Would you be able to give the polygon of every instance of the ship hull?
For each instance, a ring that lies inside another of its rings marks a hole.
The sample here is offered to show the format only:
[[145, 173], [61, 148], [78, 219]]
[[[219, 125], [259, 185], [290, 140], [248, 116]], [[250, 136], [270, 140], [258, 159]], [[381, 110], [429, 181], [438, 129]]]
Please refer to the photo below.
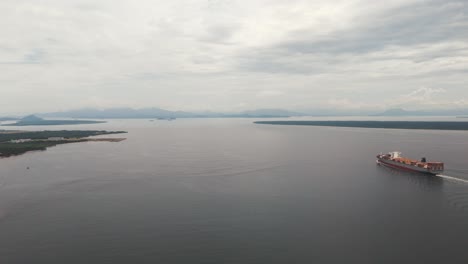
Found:
[[434, 175], [442, 173], [444, 171], [431, 171], [427, 169], [405, 164], [390, 160], [377, 158], [377, 162], [380, 166], [381, 165], [396, 169], [408, 171], [421, 173]]

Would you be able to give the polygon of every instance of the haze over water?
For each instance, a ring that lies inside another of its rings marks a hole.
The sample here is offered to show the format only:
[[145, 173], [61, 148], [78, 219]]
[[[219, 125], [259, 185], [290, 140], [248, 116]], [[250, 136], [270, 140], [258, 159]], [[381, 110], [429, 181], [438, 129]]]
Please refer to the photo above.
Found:
[[60, 145], [48, 150], [0, 160], [0, 262], [9, 264], [26, 263], [426, 263], [467, 263], [468, 257], [468, 183], [439, 177], [401, 172], [376, 166], [375, 154], [398, 150], [408, 157], [445, 161], [447, 176], [468, 180], [468, 133], [457, 131], [432, 131], [261, 125], [252, 124], [253, 119], [182, 119], [177, 121], [111, 120], [106, 124], [59, 127], [31, 127], [26, 129], [99, 129], [128, 131], [127, 140], [119, 143], [84, 143]]

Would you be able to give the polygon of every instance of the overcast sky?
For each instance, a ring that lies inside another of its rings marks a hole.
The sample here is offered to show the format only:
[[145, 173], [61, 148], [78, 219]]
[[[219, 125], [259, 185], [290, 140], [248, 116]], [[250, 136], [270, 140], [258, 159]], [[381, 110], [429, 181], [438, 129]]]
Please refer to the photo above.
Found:
[[347, 109], [381, 109], [395, 107], [422, 109], [468, 107], [468, 1], [437, 1], [405, 0], [387, 1], [365, 0], [330, 1], [294, 0], [137, 0], [0, 0], [0, 114], [53, 111], [89, 107], [105, 108], [116, 107], [159, 107], [172, 110], [198, 110], [231, 111], [261, 108], [283, 108], [293, 110], [326, 108]]

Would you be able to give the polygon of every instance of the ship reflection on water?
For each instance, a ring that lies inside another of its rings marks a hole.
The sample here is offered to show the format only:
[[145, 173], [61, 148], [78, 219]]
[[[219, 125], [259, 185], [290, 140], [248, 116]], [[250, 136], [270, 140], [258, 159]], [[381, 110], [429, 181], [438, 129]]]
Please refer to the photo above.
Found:
[[385, 171], [389, 174], [403, 177], [408, 181], [416, 184], [422, 188], [427, 189], [440, 189], [444, 183], [444, 179], [435, 175], [430, 174], [405, 171], [385, 166], [376, 166], [381, 170]]

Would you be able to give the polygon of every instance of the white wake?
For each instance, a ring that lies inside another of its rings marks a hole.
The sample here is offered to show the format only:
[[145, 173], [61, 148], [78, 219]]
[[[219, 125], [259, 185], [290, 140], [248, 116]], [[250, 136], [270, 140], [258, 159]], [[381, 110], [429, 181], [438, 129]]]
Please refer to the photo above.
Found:
[[436, 176], [450, 180], [459, 181], [459, 182], [468, 183], [468, 180], [454, 177], [446, 175], [438, 174]]

